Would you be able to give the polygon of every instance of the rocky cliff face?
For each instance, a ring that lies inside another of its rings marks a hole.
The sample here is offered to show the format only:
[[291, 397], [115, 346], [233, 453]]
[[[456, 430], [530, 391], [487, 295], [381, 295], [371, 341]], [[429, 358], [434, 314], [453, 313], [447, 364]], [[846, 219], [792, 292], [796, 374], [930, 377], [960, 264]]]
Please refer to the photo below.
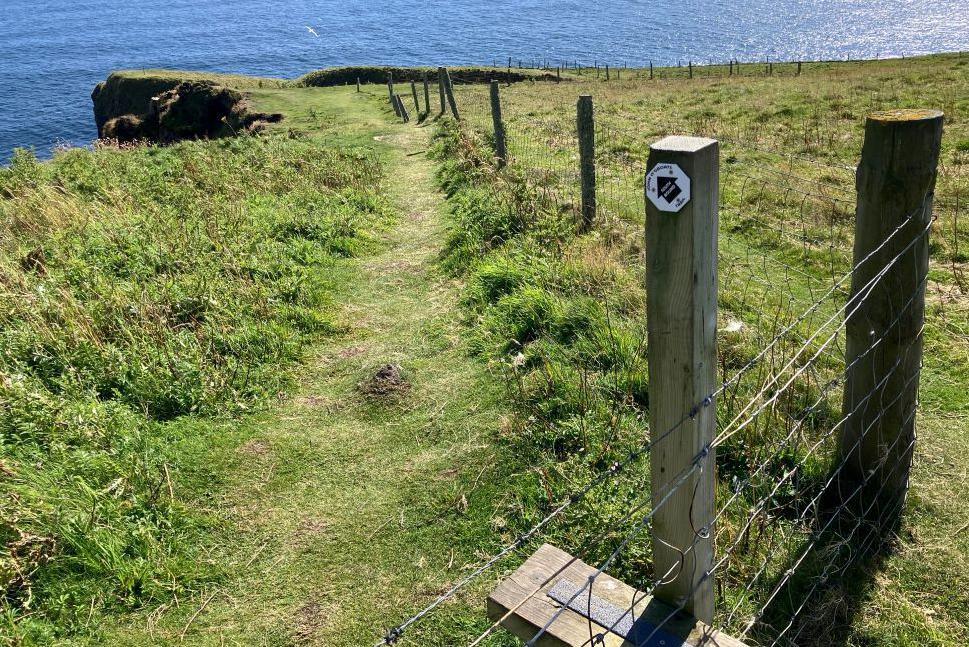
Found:
[[282, 116], [260, 113], [252, 110], [243, 93], [208, 81], [179, 81], [175, 79], [148, 77], [130, 77], [114, 74], [95, 88], [92, 97], [96, 122], [100, 138], [124, 141], [148, 141], [169, 143], [186, 139], [213, 138], [233, 135], [258, 129], [265, 123], [279, 121]]

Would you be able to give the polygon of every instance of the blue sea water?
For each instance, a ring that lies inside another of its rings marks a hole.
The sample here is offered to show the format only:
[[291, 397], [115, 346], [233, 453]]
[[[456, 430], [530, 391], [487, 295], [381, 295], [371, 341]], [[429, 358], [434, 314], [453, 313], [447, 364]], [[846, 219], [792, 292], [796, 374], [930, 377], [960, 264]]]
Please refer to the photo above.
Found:
[[488, 64], [508, 58], [593, 61], [635, 65], [736, 58], [741, 60], [887, 57], [969, 49], [969, 0], [569, 0], [451, 0], [366, 2], [358, 0], [0, 0], [0, 164], [8, 159], [14, 147], [32, 148], [43, 157], [57, 145], [87, 145], [96, 137], [90, 98], [92, 87], [114, 69], [162, 67], [292, 77], [320, 67], [348, 64]]

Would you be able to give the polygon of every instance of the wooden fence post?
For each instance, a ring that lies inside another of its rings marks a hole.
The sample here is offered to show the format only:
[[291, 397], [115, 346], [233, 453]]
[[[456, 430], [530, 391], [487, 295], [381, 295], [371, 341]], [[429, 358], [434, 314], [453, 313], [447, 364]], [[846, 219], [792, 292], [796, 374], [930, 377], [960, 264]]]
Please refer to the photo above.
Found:
[[692, 79], [693, 77], [693, 66], [692, 61], [693, 60], [689, 61], [689, 78]]
[[[649, 349], [648, 366], [650, 377], [651, 490], [655, 513], [652, 522], [654, 574], [666, 582], [657, 588], [655, 597], [676, 607], [685, 602], [684, 609], [703, 622], [713, 623], [715, 592], [713, 577], [706, 575], [714, 560], [713, 531], [715, 484], [715, 451], [710, 447], [716, 432], [715, 403], [709, 398], [716, 389], [717, 259], [719, 180], [719, 143], [714, 139], [672, 136], [651, 145], [646, 186], [647, 329]], [[670, 202], [688, 192], [690, 198], [675, 211]], [[689, 186], [665, 165], [676, 165], [689, 180]], [[687, 471], [695, 463], [700, 463], [698, 471]]]
[[803, 62], [799, 61], [797, 63], [797, 70], [796, 74], [799, 76], [801, 74], [802, 68], [802, 63]]
[[460, 118], [453, 91], [453, 87], [449, 73], [446, 68], [442, 68], [444, 72], [445, 87], [447, 100], [452, 114], [456, 120], [460, 120]]
[[438, 67], [438, 77], [440, 101], [440, 115], [445, 115], [447, 108], [446, 101], [445, 78], [445, 67]]
[[654, 79], [653, 63], [651, 59], [649, 64], [650, 76], [650, 80]]
[[420, 107], [417, 89], [416, 86], [416, 82], [412, 79], [411, 84], [412, 95], [415, 107], [415, 114], [420, 115]]
[[388, 86], [389, 98], [392, 104], [395, 100], [393, 99], [394, 95], [393, 78], [392, 73], [388, 73]]
[[360, 93], [361, 91], [361, 84], [360, 79], [361, 78], [357, 77], [356, 82], [356, 87], [357, 93]]
[[423, 87], [424, 93], [425, 111], [425, 115], [430, 116], [429, 91], [428, 72], [425, 70], [422, 75]]
[[496, 79], [490, 82], [490, 91], [491, 109], [493, 120], [496, 158], [498, 168], [503, 168], [507, 162], [507, 152], [506, 137], [501, 110], [499, 83]]
[[405, 123], [410, 121], [410, 117], [406, 109], [406, 107], [402, 98], [399, 94], [395, 96], [399, 111], [400, 116]]
[[591, 95], [583, 95], [578, 98], [577, 109], [577, 130], [580, 158], [581, 200], [581, 231], [588, 231], [593, 224], [596, 214], [596, 183], [594, 118], [593, 101]]
[[608, 64], [606, 64], [605, 67], [605, 77], [606, 81], [610, 81], [610, 68]]
[[[929, 255], [928, 229], [932, 220], [933, 196], [942, 137], [943, 113], [933, 110], [900, 110], [870, 114], [867, 118], [861, 160], [857, 170], [857, 195], [852, 296], [859, 295], [846, 321], [846, 376], [842, 415], [846, 417], [840, 436], [839, 456], [844, 463], [838, 478], [841, 496], [847, 496], [865, 483], [862, 493], [876, 519], [886, 511], [900, 511], [907, 489], [915, 438], [915, 417], [922, 355], [925, 294]], [[884, 273], [873, 288], [868, 284]]]
[[401, 117], [403, 116], [400, 110], [400, 106], [397, 100], [398, 96], [394, 93], [390, 98], [390, 102], [396, 116]]

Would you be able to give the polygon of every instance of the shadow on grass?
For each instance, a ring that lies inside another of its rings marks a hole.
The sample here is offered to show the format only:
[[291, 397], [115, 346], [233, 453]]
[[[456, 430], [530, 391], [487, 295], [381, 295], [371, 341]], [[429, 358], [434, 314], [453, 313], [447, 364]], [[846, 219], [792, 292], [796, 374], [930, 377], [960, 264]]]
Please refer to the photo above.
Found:
[[813, 521], [810, 534], [784, 566], [768, 589], [774, 596], [750, 634], [756, 644], [806, 647], [859, 644], [854, 629], [859, 615], [888, 559], [896, 547], [901, 525], [901, 504], [884, 500], [841, 502], [833, 485], [822, 499], [821, 508]]

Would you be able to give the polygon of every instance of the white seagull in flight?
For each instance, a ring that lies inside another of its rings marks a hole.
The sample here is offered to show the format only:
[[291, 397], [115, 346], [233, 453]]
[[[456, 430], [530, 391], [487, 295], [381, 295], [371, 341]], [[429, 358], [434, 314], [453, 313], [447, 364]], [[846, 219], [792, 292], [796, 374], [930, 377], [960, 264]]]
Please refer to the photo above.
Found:
[[306, 26], [306, 28], [310, 34], [311, 34], [315, 37], [319, 38], [319, 34], [311, 27], [310, 26]]

